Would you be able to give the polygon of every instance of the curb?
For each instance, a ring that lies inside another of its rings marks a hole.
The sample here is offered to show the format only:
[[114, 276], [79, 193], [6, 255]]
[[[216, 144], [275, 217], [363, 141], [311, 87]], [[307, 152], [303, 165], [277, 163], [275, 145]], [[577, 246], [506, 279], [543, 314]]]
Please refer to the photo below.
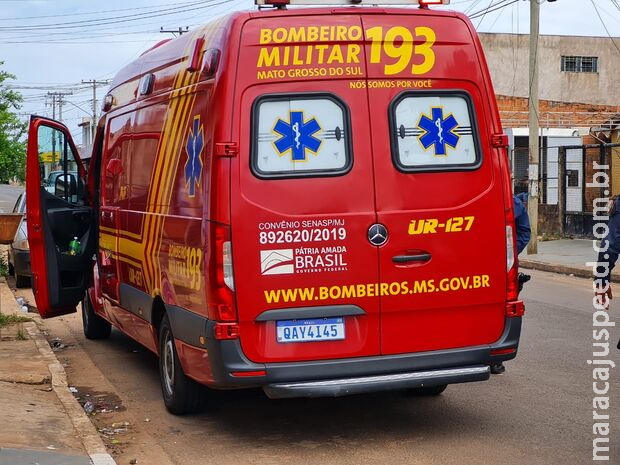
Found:
[[[43, 334], [36, 323], [24, 323], [24, 327], [35, 344], [40, 354], [47, 365], [51, 375], [51, 384], [52, 388], [63, 407], [79, 437], [81, 442], [93, 465], [118, 465], [107, 451], [96, 429], [77, 400], [69, 390], [66, 372], [49, 345]], [[5, 280], [0, 280], [0, 287], [4, 287], [13, 295]], [[13, 301], [7, 304], [17, 306], [17, 302]], [[40, 317], [34, 315], [35, 320], [41, 321]], [[18, 310], [12, 313], [22, 314]]]
[[[524, 260], [520, 259], [518, 264], [520, 268], [529, 269], [567, 275], [573, 275], [577, 277], [594, 280], [593, 270], [588, 268], [583, 268], [579, 267], [562, 265], [536, 261], [532, 260]], [[611, 282], [620, 283], [620, 274], [616, 273], [612, 273], [611, 278]]]

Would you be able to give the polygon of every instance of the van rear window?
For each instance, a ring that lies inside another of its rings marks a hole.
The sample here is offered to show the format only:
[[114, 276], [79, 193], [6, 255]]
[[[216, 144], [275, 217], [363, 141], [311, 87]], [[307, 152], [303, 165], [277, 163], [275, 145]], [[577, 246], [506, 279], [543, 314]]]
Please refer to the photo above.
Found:
[[351, 165], [349, 121], [347, 110], [343, 104], [335, 98], [327, 95], [316, 95], [304, 96], [273, 96], [260, 98], [254, 105], [253, 114], [253, 136], [252, 171], [259, 177], [277, 177], [338, 175], [347, 172]]
[[392, 154], [395, 164], [402, 171], [436, 171], [476, 169], [480, 165], [480, 153], [478, 149], [476, 128], [470, 100], [467, 95], [450, 93], [434, 94], [407, 93], [399, 95], [393, 103], [391, 109]]

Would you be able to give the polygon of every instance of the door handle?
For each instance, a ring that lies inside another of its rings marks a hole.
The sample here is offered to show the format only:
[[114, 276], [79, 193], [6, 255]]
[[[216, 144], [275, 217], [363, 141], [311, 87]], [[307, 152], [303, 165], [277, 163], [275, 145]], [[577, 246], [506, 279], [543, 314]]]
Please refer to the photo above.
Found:
[[73, 211], [72, 215], [75, 220], [82, 222], [86, 222], [89, 220], [90, 216], [90, 210], [75, 210], [77, 211]]
[[391, 260], [395, 263], [423, 262], [429, 261], [432, 257], [430, 253], [419, 253], [421, 254], [409, 255], [401, 255], [393, 256]]

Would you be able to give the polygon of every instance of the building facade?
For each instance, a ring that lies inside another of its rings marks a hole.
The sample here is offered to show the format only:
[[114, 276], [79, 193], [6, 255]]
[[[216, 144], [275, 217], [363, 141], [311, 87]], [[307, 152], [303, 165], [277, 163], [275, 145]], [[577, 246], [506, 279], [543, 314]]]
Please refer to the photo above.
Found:
[[[539, 232], [551, 234], [562, 233], [581, 235], [592, 234], [592, 200], [604, 194], [600, 189], [587, 188], [587, 181], [591, 179], [593, 162], [610, 164], [611, 195], [620, 194], [620, 149], [604, 147], [595, 144], [617, 142], [618, 136], [613, 130], [617, 128], [620, 109], [620, 54], [610, 37], [540, 36], [538, 55], [539, 74], [540, 178]], [[481, 38], [494, 86], [503, 126], [509, 138], [515, 192], [528, 190], [529, 154], [528, 104], [529, 86], [529, 35], [482, 33]], [[559, 157], [562, 150], [564, 158]]]
[[[620, 64], [619, 53], [610, 37], [593, 37], [542, 35], [539, 41], [538, 59], [539, 71], [539, 99], [544, 100], [608, 106], [620, 106], [620, 95], [619, 88]], [[506, 96], [527, 98], [529, 94], [529, 34], [503, 34], [481, 33], [480, 38], [487, 58], [496, 94]], [[620, 43], [620, 37], [615, 42]]]

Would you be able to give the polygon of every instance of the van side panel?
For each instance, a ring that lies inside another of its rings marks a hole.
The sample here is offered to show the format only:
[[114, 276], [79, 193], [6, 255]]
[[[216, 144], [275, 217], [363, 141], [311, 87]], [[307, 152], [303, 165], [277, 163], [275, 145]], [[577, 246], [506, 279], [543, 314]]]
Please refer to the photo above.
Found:
[[[211, 48], [221, 48], [227, 19], [204, 27], [144, 54], [139, 60], [142, 71], [141, 76], [132, 76], [129, 71], [135, 71], [135, 63], [118, 75], [110, 93], [115, 97], [115, 107], [107, 117], [113, 122], [115, 115], [127, 114], [131, 121], [131, 129], [125, 136], [129, 148], [119, 164], [114, 165], [114, 172], [106, 169], [105, 160], [102, 169], [107, 184], [114, 187], [117, 229], [104, 231], [110, 236], [105, 244], [114, 245], [114, 264], [118, 263], [117, 304], [107, 304], [116, 319], [124, 321], [123, 330], [156, 352], [157, 338], [153, 310], [154, 299], [187, 312], [201, 314], [206, 322], [205, 265], [208, 246], [202, 220], [206, 210], [213, 146], [214, 113], [211, 109], [215, 77], [203, 75], [202, 69], [190, 70], [190, 55], [199, 38], [204, 39], [201, 52]], [[200, 342], [173, 321], [175, 336], [199, 347]], [[137, 84], [147, 75], [153, 76], [153, 88], [144, 95]], [[105, 198], [107, 190], [103, 189], [102, 205], [111, 202]]]

